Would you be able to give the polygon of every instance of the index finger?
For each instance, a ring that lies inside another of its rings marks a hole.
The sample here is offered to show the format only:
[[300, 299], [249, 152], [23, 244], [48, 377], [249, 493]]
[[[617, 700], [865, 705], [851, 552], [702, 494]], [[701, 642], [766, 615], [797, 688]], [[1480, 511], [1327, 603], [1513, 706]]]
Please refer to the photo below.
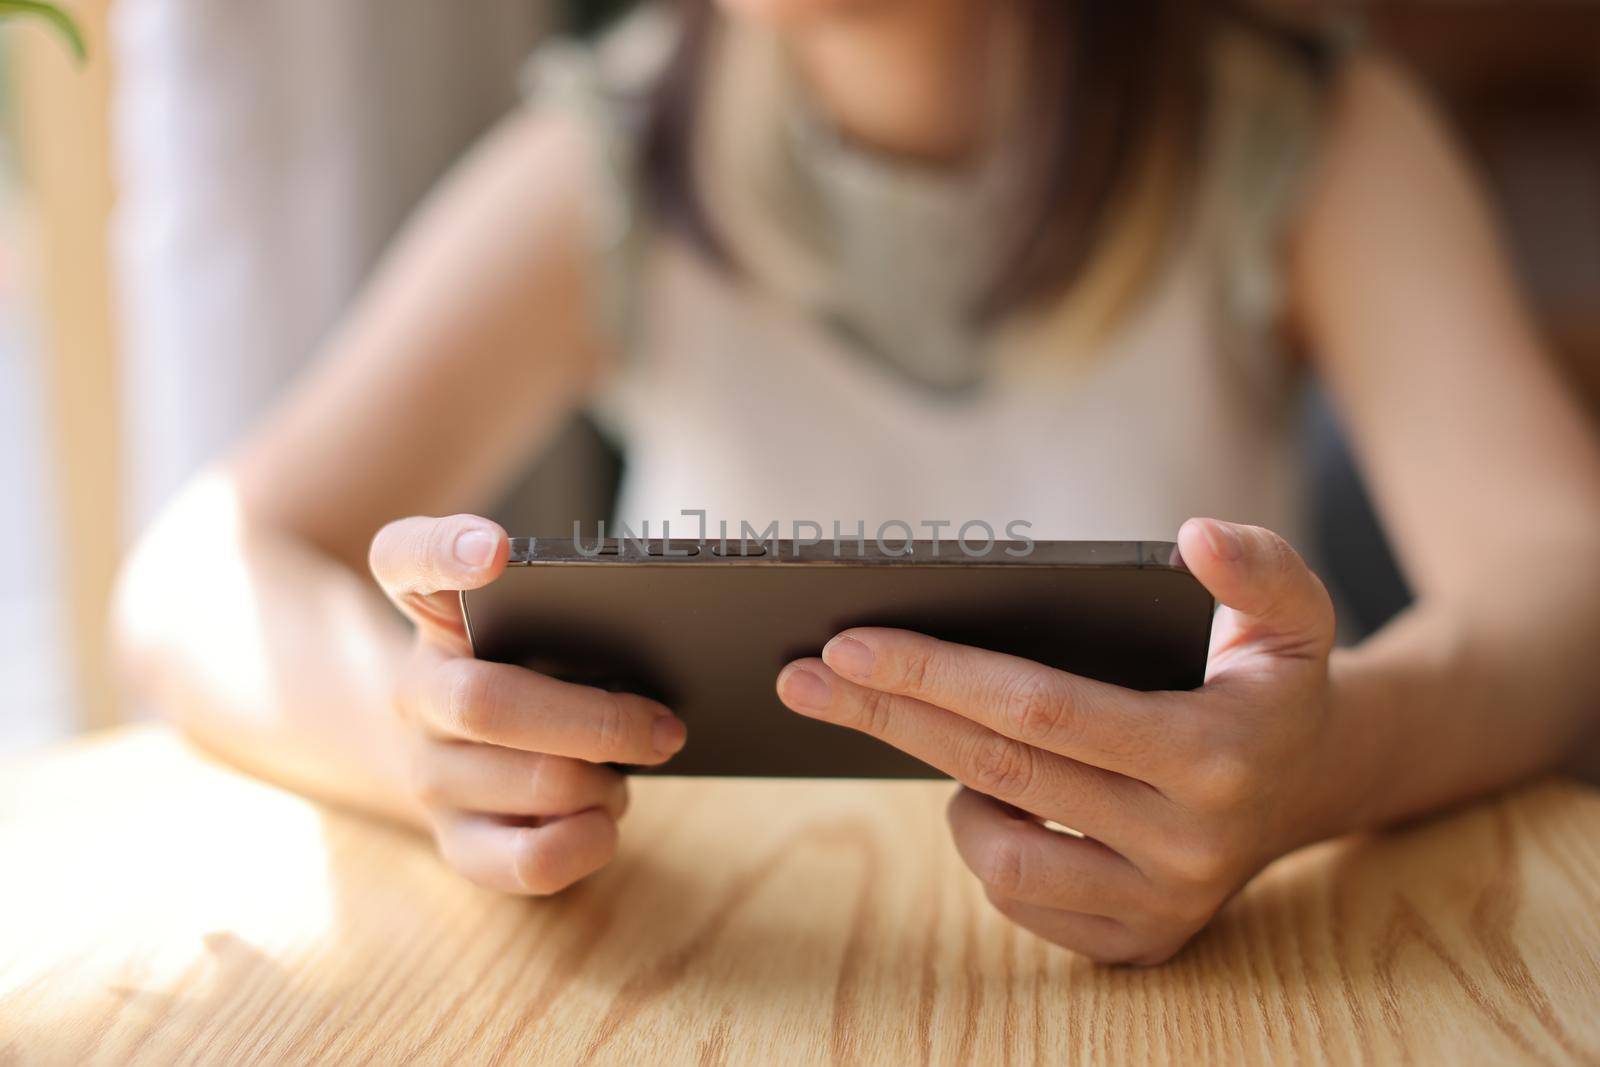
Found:
[[461, 652], [465, 631], [459, 604], [458, 591], [481, 587], [496, 579], [505, 568], [510, 543], [504, 530], [496, 523], [474, 515], [462, 514], [440, 518], [421, 516], [400, 519], [386, 525], [375, 536], [369, 552], [369, 568], [389, 599], [418, 626], [424, 636]]
[[823, 662], [840, 675], [866, 688], [914, 698], [958, 714], [1008, 737], [1082, 762], [1137, 778], [1145, 778], [1175, 746], [1181, 722], [1161, 696], [1099, 682], [1010, 655], [956, 644], [904, 630], [861, 626], [838, 634], [822, 649]]

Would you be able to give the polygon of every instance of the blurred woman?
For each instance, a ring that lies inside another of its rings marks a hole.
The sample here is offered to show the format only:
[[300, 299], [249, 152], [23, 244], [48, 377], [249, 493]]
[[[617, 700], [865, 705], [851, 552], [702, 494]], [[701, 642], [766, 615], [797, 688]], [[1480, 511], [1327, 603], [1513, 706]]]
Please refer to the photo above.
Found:
[[[1192, 693], [1133, 693], [1014, 659], [891, 630], [849, 630], [774, 680], [795, 712], [874, 733], [961, 781], [949, 813], [955, 845], [1002, 912], [1046, 937], [1105, 961], [1168, 958], [1263, 864], [1300, 844], [1431, 810], [1555, 765], [1593, 745], [1600, 599], [1600, 450], [1537, 343], [1475, 181], [1424, 99], [1386, 60], [1337, 50], [1233, 4], [1153, 0], [730, 0], [638, 11], [596, 49], [556, 48], [536, 61], [531, 103], [492, 135], [425, 206], [309, 377], [271, 419], [170, 508], [128, 564], [119, 624], [136, 678], [199, 739], [262, 776], [424, 827], [466, 877], [509, 893], [554, 893], [613, 856], [626, 785], [604, 762], [661, 763], [686, 743], [685, 725], [660, 705], [471, 659], [453, 591], [492, 582], [506, 563], [506, 533], [484, 513], [572, 410], [590, 406], [625, 446], [628, 467], [616, 515], [636, 529], [704, 509], [708, 522], [830, 521], [1029, 521], [1034, 538], [1178, 539], [1185, 563], [1219, 600], [1206, 686]], [[1308, 371], [1335, 397], [1418, 599], [1372, 639], [1335, 652], [1333, 607], [1297, 551], [1302, 491], [1292, 387]], [[362, 574], [364, 560], [411, 630], [399, 627]]]

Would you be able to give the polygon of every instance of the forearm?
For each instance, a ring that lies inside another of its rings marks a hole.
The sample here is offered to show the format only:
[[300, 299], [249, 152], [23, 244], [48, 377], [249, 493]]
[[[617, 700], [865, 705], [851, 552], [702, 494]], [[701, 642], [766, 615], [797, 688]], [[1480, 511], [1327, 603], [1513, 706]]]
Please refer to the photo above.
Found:
[[286, 536], [251, 528], [241, 518], [228, 479], [213, 474], [189, 489], [147, 534], [125, 568], [118, 594], [114, 628], [128, 675], [138, 692], [184, 728], [199, 743], [250, 772], [302, 792], [406, 822], [419, 821], [405, 790], [406, 752], [398, 721], [390, 708], [390, 688], [409, 639], [405, 628], [364, 577]]
[[1335, 719], [1341, 726], [1340, 760], [1359, 770], [1345, 829], [1369, 828], [1432, 810], [1560, 766], [1578, 766], [1585, 746], [1593, 746], [1600, 701], [1600, 581], [1600, 570], [1578, 556], [1569, 568], [1487, 578], [1472, 601], [1449, 604], [1426, 598], [1360, 646], [1335, 652], [1330, 667]]

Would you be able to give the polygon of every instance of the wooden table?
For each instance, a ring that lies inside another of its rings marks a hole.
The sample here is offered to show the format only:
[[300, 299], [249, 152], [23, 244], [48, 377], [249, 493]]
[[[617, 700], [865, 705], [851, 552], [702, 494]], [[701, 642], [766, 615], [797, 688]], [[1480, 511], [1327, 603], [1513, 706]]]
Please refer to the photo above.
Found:
[[0, 1063], [178, 1062], [909, 1063], [1111, 1062], [1564, 1063], [1600, 1061], [1600, 794], [1569, 783], [1546, 783], [1401, 832], [1312, 848], [1269, 869], [1175, 962], [1157, 969], [1101, 968], [1023, 933], [992, 912], [954, 854], [942, 822], [947, 783], [639, 781], [619, 862], [580, 888], [545, 902], [503, 898], [471, 887], [439, 863], [425, 841], [265, 786], [202, 759], [166, 730], [146, 726], [86, 741], [0, 769]]

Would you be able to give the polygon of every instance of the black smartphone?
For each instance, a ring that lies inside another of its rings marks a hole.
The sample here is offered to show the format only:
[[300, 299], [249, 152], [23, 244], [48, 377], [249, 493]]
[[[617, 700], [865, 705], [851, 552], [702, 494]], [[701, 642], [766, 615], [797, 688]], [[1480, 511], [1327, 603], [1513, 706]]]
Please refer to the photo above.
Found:
[[793, 658], [816, 655], [833, 635], [851, 626], [893, 626], [1030, 660], [1139, 691], [1193, 689], [1203, 682], [1214, 605], [1212, 597], [1184, 567], [1174, 545], [1166, 542], [993, 542], [979, 555], [961, 542], [751, 541], [592, 541], [512, 537], [509, 567], [498, 581], [460, 597], [476, 657], [517, 664], [569, 681], [647, 695], [670, 706], [688, 725], [688, 743], [654, 774], [829, 777], [939, 777], [939, 771], [871, 737], [795, 714], [778, 701], [773, 684], [781, 667]]

